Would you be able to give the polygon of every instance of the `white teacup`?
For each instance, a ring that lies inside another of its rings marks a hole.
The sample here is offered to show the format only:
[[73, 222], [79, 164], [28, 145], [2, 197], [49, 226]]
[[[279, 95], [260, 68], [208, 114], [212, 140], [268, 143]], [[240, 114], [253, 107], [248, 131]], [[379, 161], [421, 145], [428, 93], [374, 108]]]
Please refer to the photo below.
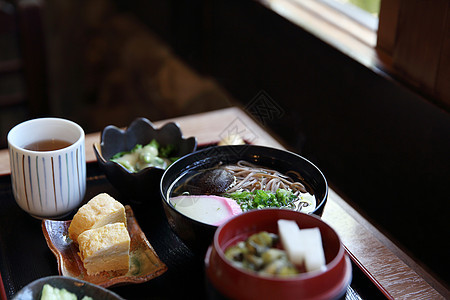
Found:
[[7, 137], [10, 158], [12, 189], [17, 204], [24, 210], [34, 217], [39, 218], [49, 218], [56, 219], [67, 215], [81, 204], [84, 198], [86, 190], [85, 134], [82, 128], [77, 124], [68, 120], [57, 118], [40, 118], [27, 121], [19, 124], [10, 130]]

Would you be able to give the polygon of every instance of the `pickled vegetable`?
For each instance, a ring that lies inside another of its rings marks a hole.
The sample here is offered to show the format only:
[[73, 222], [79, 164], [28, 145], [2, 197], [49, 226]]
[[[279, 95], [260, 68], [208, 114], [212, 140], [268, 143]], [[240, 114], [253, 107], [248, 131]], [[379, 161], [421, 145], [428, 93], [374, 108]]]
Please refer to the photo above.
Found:
[[239, 242], [233, 246], [227, 248], [225, 252], [225, 257], [237, 267], [256, 272], [261, 275], [274, 276], [291, 276], [299, 273], [298, 269], [290, 262], [285, 251], [281, 249], [275, 248], [279, 240], [279, 236], [275, 234], [264, 231], [252, 235], [244, 241]]
[[120, 164], [130, 172], [139, 172], [139, 171], [149, 167], [155, 167], [165, 169], [173, 162], [179, 158], [172, 155], [175, 151], [175, 146], [173, 145], [161, 146], [154, 138], [150, 143], [144, 146], [138, 144], [130, 151], [126, 151], [120, 152], [114, 155], [110, 160], [116, 162]]
[[[77, 300], [77, 298], [76, 294], [70, 292], [63, 288], [64, 289], [59, 289], [48, 284], [44, 284], [41, 295], [41, 300]], [[87, 296], [85, 296], [80, 300], [92, 300], [92, 298]]]

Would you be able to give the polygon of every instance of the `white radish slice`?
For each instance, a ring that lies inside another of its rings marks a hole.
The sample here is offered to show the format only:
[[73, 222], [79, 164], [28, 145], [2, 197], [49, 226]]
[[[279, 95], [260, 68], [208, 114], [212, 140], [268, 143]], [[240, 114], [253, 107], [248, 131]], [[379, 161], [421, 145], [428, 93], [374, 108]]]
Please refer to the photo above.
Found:
[[289, 259], [293, 264], [298, 265], [303, 265], [305, 256], [304, 249], [301, 240], [300, 234], [300, 230], [296, 222], [291, 220], [286, 220], [280, 219], [282, 220], [278, 220], [278, 228], [280, 239], [284, 249], [287, 253]]
[[278, 226], [280, 237], [283, 247], [286, 251], [289, 258], [294, 265], [304, 265], [306, 271], [324, 270], [326, 262], [323, 248], [321, 236], [319, 228], [314, 228], [300, 229], [295, 221], [289, 220], [278, 220]]
[[305, 250], [305, 270], [310, 271], [321, 270], [325, 268], [325, 259], [322, 242], [321, 236], [319, 228], [312, 228], [304, 229], [300, 230], [300, 236], [303, 242]]
[[170, 202], [178, 211], [187, 216], [200, 222], [218, 226], [233, 216], [242, 213], [242, 211], [238, 203], [232, 199], [210, 195], [188, 195], [184, 196], [179, 196], [170, 198]]

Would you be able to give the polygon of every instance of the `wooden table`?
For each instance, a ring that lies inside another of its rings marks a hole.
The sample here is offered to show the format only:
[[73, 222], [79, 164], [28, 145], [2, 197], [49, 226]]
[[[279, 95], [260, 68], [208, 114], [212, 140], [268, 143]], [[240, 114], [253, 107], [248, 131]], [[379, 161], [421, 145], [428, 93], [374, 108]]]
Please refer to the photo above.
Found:
[[[322, 218], [336, 230], [349, 253], [362, 268], [366, 269], [376, 283], [395, 299], [449, 299], [449, 292], [387, 238], [338, 195], [334, 190], [330, 187], [328, 199]], [[156, 122], [157, 127], [171, 121], [177, 122], [182, 130], [185, 137], [196, 136], [200, 145], [218, 142], [223, 137], [231, 133], [238, 133], [253, 144], [269, 146], [279, 148], [284, 148], [282, 144], [278, 141], [243, 111], [238, 108], [230, 108], [221, 110], [182, 117]], [[100, 133], [86, 134], [86, 157], [88, 162], [96, 161], [92, 145], [100, 140]], [[0, 150], [0, 175], [10, 174], [8, 149]]]

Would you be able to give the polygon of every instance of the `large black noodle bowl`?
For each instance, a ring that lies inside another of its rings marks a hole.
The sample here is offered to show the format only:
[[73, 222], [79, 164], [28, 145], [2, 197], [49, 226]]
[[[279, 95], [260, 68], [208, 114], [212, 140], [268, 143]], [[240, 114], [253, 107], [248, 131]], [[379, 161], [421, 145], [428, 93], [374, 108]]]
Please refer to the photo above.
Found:
[[316, 198], [317, 204], [316, 208], [312, 213], [316, 215], [321, 216], [327, 200], [328, 192], [328, 185], [325, 176], [313, 163], [299, 155], [289, 151], [262, 146], [252, 145], [235, 145], [233, 146], [214, 146], [189, 154], [172, 164], [164, 173], [161, 179], [160, 186], [163, 207], [170, 226], [175, 233], [194, 251], [200, 253], [204, 253], [212, 241], [217, 226], [210, 225], [199, 222], [184, 215], [179, 212], [169, 203], [168, 199], [171, 186], [180, 176], [184, 176], [189, 172], [211, 168], [220, 164], [232, 164], [242, 160], [261, 166], [276, 170], [282, 173], [286, 173], [289, 171], [296, 171], [300, 173], [304, 180], [313, 190]]

